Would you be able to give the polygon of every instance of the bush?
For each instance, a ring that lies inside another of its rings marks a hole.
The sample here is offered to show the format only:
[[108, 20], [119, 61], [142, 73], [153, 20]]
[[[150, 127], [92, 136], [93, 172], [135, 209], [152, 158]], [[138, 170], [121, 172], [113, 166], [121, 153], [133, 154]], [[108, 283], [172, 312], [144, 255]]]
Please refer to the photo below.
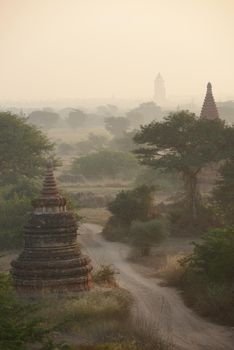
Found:
[[48, 338], [49, 329], [42, 327], [41, 320], [34, 317], [35, 311], [37, 311], [36, 305], [20, 301], [14, 293], [9, 277], [1, 274], [0, 277], [0, 343], [0, 349], [9, 350], [25, 350], [29, 344], [33, 344], [42, 345], [36, 349], [48, 349], [52, 350], [56, 348]]
[[162, 220], [156, 219], [145, 222], [138, 221], [132, 222], [130, 229], [130, 239], [135, 247], [139, 248], [142, 256], [149, 255], [152, 245], [162, 242], [165, 238], [166, 237], [166, 233], [165, 228], [162, 222]]
[[128, 180], [134, 178], [135, 174], [138, 167], [138, 163], [136, 159], [132, 154], [128, 153], [113, 151], [104, 150], [94, 153], [75, 159], [72, 164], [71, 170], [73, 174], [78, 175], [82, 175], [88, 179], [93, 180], [107, 178]]
[[202, 238], [202, 242], [194, 244], [195, 245], [193, 253], [191, 256], [182, 259], [181, 263], [184, 269], [184, 273], [181, 282], [185, 297], [188, 303], [197, 310], [200, 314], [211, 317], [216, 320], [226, 324], [234, 325], [234, 301], [233, 297], [234, 289], [234, 253], [234, 227], [212, 230]]
[[221, 168], [220, 171], [220, 176], [213, 191], [213, 196], [224, 222], [227, 224], [232, 225], [234, 224], [234, 204], [233, 206], [234, 198], [234, 160], [226, 162]]
[[122, 191], [118, 193], [116, 197], [113, 201], [109, 203], [108, 208], [111, 212], [121, 224], [129, 226], [135, 220], [146, 221], [152, 219], [154, 215], [154, 187], [143, 185], [132, 190]]
[[168, 218], [170, 231], [171, 235], [176, 236], [192, 236], [197, 235], [201, 236], [205, 232], [214, 227], [218, 226], [218, 219], [213, 211], [212, 207], [204, 206], [200, 206], [198, 211], [198, 215], [195, 220], [192, 216], [191, 211], [185, 201], [181, 201], [168, 206]]
[[98, 284], [116, 285], [116, 281], [115, 279], [117, 272], [114, 267], [113, 265], [101, 265], [99, 269], [93, 273], [93, 280]]
[[187, 269], [191, 270], [195, 273], [202, 274], [209, 280], [213, 282], [220, 283], [234, 283], [234, 253], [234, 227], [213, 230], [208, 233], [202, 237], [202, 243], [194, 243], [194, 251], [192, 255], [184, 260], [183, 264], [184, 263]]
[[27, 197], [20, 198], [17, 196], [13, 199], [8, 200], [0, 199], [0, 240], [1, 248], [9, 249], [10, 248], [16, 248], [22, 245], [23, 239], [23, 227], [26, 222], [28, 212], [31, 210], [31, 206], [30, 199], [26, 198]]

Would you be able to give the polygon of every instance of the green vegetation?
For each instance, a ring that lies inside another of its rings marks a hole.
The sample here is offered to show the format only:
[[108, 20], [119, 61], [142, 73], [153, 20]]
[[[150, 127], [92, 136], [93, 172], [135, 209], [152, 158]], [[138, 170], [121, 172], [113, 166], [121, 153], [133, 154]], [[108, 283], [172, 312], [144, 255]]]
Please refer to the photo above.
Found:
[[[147, 346], [145, 346], [146, 336], [142, 330], [137, 331], [131, 323], [130, 312], [130, 308], [132, 300], [127, 292], [118, 288], [95, 289], [87, 293], [80, 293], [75, 296], [48, 296], [41, 299], [27, 301], [17, 297], [12, 287], [10, 279], [5, 275], [0, 275], [0, 350], [29, 350], [33, 349], [44, 350], [76, 350], [81, 349], [140, 350], [144, 349], [153, 350], [158, 350], [167, 349], [160, 340], [147, 338]], [[107, 278], [107, 272], [103, 275]], [[108, 279], [111, 277], [108, 271]]]
[[174, 113], [164, 118], [163, 122], [153, 122], [147, 126], [142, 126], [140, 131], [136, 135], [134, 139], [137, 143], [145, 145], [145, 147], [140, 148], [135, 151], [143, 163], [157, 169], [164, 169], [167, 171], [176, 171], [182, 174], [184, 181], [186, 193], [185, 194], [185, 199], [191, 212], [191, 219], [197, 219], [198, 213], [198, 209], [201, 204], [200, 197], [197, 184], [198, 180], [198, 175], [203, 167], [211, 163], [219, 160], [226, 156], [221, 152], [225, 144], [225, 127], [223, 123], [219, 121], [214, 121], [198, 119], [193, 113], [182, 111], [183, 112]]
[[0, 162], [1, 174], [0, 183], [1, 185], [10, 184], [15, 184], [23, 177], [33, 178], [41, 174], [42, 169], [44, 169], [45, 159], [53, 149], [53, 145], [41, 131], [34, 126], [27, 124], [27, 120], [7, 112], [0, 112], [0, 134], [1, 138], [0, 147]]
[[234, 325], [234, 312], [233, 295], [234, 277], [233, 273], [234, 269], [234, 228], [230, 227], [223, 229], [218, 229], [208, 232], [203, 238], [202, 243], [196, 243], [192, 255], [183, 259], [182, 264], [184, 267], [184, 275], [181, 282], [187, 302], [200, 313], [205, 316], [211, 317], [216, 320], [227, 324]]
[[75, 109], [70, 112], [68, 117], [67, 120], [67, 124], [72, 128], [78, 128], [83, 126], [87, 118], [86, 114], [81, 110], [77, 109]]
[[176, 286], [182, 289], [184, 298], [188, 305], [195, 309], [201, 315], [212, 319], [218, 322], [234, 326], [234, 310], [233, 295], [234, 277], [233, 273], [234, 269], [234, 227], [227, 227], [227, 228], [211, 230], [203, 236], [201, 243], [194, 243], [194, 249], [191, 255], [181, 258], [177, 258], [172, 261], [158, 273], [161, 278], [165, 279], [168, 285]]
[[132, 190], [122, 191], [118, 194], [114, 200], [110, 203], [108, 207], [112, 215], [109, 219], [104, 228], [103, 233], [106, 239], [114, 241], [124, 241], [139, 249], [141, 255], [148, 255], [152, 244], [157, 244], [166, 238], [166, 231], [163, 218], [154, 219], [156, 215], [154, 207], [154, 187], [143, 185]]
[[60, 118], [59, 114], [56, 113], [49, 109], [44, 109], [46, 110], [36, 110], [29, 114], [28, 119], [30, 123], [34, 124], [39, 127], [50, 128], [51, 128], [55, 127], [58, 123], [60, 119]]
[[78, 158], [73, 161], [71, 170], [74, 175], [81, 175], [90, 180], [102, 179], [105, 178], [120, 179], [124, 179], [124, 180], [133, 178], [138, 167], [137, 159], [131, 154], [122, 152], [104, 150], [94, 153]]
[[220, 172], [220, 176], [213, 191], [214, 200], [218, 210], [219, 215], [224, 223], [230, 224], [234, 224], [234, 160], [229, 160], [221, 167]]
[[53, 149], [53, 145], [42, 132], [32, 125], [28, 124], [26, 119], [17, 116], [10, 113], [0, 112], [0, 165], [1, 169], [0, 184], [0, 243], [2, 248], [18, 247], [22, 241], [22, 228], [25, 222], [30, 205], [30, 201], [38, 191], [38, 180], [43, 172], [47, 156]]
[[17, 298], [12, 287], [9, 277], [0, 274], [0, 349], [5, 350], [22, 350], [29, 349], [29, 345], [35, 344], [39, 345], [38, 349], [43, 350], [52, 350], [56, 348], [48, 337], [49, 331], [48, 327], [42, 324], [42, 320], [34, 315], [38, 310], [38, 306], [35, 304], [23, 301]]
[[166, 237], [166, 233], [165, 226], [162, 221], [163, 220], [156, 219], [144, 222], [140, 221], [133, 221], [130, 227], [130, 239], [132, 242], [133, 246], [140, 250], [141, 257], [142, 256], [146, 256], [150, 254], [150, 251], [153, 245], [157, 244], [163, 241]]

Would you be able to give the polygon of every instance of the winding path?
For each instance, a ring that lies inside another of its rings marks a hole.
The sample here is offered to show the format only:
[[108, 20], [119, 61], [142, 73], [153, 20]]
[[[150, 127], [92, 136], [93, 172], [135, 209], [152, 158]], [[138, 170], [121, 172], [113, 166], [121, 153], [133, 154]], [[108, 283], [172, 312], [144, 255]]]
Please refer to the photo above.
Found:
[[231, 328], [215, 325], [203, 319], [198, 316], [184, 304], [178, 292], [171, 288], [160, 286], [158, 278], [148, 278], [137, 270], [137, 265], [132, 264], [127, 261], [128, 247], [124, 244], [108, 242], [100, 234], [102, 227], [92, 224], [84, 224], [80, 229], [79, 241], [92, 259], [94, 265], [105, 264], [112, 264], [119, 270], [118, 281], [120, 286], [126, 288], [132, 295], [135, 301], [133, 311], [134, 320], [140, 326], [142, 325], [155, 334], [159, 335], [167, 342], [173, 344], [176, 349], [187, 350], [234, 350], [234, 330]]

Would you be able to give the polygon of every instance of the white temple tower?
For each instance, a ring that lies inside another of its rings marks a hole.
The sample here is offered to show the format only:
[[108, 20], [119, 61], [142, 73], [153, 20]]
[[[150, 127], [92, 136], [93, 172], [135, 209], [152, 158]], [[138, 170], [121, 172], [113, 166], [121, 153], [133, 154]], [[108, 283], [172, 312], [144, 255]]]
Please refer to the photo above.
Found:
[[154, 100], [156, 104], [160, 106], [165, 104], [166, 100], [166, 92], [164, 79], [162, 77], [160, 73], [159, 73], [156, 78], [154, 82]]

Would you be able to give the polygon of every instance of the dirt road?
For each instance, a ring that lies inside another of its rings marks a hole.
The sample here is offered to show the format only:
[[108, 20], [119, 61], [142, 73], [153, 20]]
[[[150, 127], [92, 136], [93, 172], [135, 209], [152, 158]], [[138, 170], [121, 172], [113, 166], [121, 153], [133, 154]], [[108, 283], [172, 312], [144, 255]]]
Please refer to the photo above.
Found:
[[105, 264], [113, 264], [119, 271], [118, 279], [120, 285], [130, 291], [134, 298], [135, 302], [133, 312], [135, 320], [137, 324], [142, 324], [147, 328], [160, 335], [163, 339], [174, 344], [176, 349], [191, 350], [234, 350], [234, 330], [230, 328], [215, 325], [200, 318], [193, 311], [186, 307], [177, 291], [171, 288], [160, 286], [159, 281], [155, 278], [151, 278], [137, 270], [137, 265], [130, 264], [126, 259], [128, 252], [128, 248], [123, 244], [108, 242], [104, 240], [100, 234], [101, 227], [93, 224], [84, 224], [80, 229], [79, 241], [92, 259], [94, 265]]

